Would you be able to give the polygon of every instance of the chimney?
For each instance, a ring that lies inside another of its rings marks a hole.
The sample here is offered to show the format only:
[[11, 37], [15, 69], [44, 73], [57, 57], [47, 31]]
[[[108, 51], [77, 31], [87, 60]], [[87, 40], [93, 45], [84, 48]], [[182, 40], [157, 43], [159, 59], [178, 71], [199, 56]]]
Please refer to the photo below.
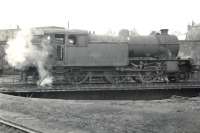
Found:
[[161, 35], [168, 35], [168, 29], [161, 29], [160, 32], [161, 30]]

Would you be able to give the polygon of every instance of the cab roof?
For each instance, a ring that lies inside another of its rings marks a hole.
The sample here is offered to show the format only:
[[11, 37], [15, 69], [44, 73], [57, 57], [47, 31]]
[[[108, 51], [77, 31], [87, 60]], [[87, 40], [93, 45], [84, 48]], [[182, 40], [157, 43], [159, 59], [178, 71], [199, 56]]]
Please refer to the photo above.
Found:
[[65, 28], [63, 27], [49, 26], [45, 27], [35, 27], [31, 29], [32, 33], [32, 34], [37, 35], [41, 35], [53, 33], [57, 33], [64, 34], [65, 32]]

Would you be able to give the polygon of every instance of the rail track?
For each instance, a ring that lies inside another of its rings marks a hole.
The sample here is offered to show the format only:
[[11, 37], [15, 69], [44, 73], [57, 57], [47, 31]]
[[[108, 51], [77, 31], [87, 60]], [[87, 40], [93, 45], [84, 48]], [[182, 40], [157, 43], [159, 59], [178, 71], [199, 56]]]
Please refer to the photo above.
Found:
[[44, 86], [46, 87], [37, 86], [35, 82], [31, 82], [31, 79], [26, 82], [24, 82], [20, 81], [20, 79], [19, 75], [11, 76], [13, 75], [2, 75], [0, 78], [0, 92], [43, 92], [62, 91], [97, 91], [114, 90], [118, 91], [119, 90], [156, 90], [160, 89], [164, 90], [173, 89], [187, 89], [200, 88], [200, 81], [194, 81], [196, 80], [186, 82], [170, 83], [142, 83], [120, 84], [84, 84], [72, 85], [68, 85], [65, 83], [60, 82], [56, 82], [51, 86]]
[[188, 89], [199, 89], [200, 91], [200, 82], [184, 82], [180, 83], [155, 83], [137, 84], [115, 84], [117, 85], [110, 84], [91, 84], [73, 85], [65, 85], [63, 84], [59, 85], [45, 86], [45, 87], [34, 85], [36, 84], [0, 84], [0, 92], [42, 92], [48, 92], [65, 91], [69, 91], [67, 92], [74, 91], [102, 91], [109, 90], [107, 91], [113, 90], [117, 91], [124, 90], [170, 90], [177, 89], [175, 90]]
[[28, 97], [45, 98], [65, 99], [84, 100], [123, 100], [128, 99], [133, 100], [146, 99], [144, 100], [163, 99], [168, 98], [174, 95], [184, 96], [188, 97], [199, 96], [200, 92], [200, 82], [189, 82], [185, 83], [157, 83], [135, 84], [120, 84], [116, 85], [110, 84], [93, 84], [71, 85], [55, 85], [46, 87], [42, 87], [31, 84], [17, 84], [13, 85], [7, 84], [0, 84], [0, 93], [11, 94], [11, 95]]
[[33, 82], [23, 82], [19, 81], [19, 77], [17, 76], [15, 77], [7, 75], [0, 77], [0, 93], [9, 94], [17, 96], [31, 97], [40, 98], [48, 98], [63, 99], [86, 100], [123, 100], [127, 99], [136, 100], [143, 99], [147, 100], [158, 99], [162, 99], [169, 98], [173, 95], [186, 96], [191, 97], [195, 96], [199, 96], [200, 92], [200, 81], [194, 81], [196, 80], [186, 82], [168, 83], [142, 83], [120, 84], [83, 84], [69, 85], [65, 83], [56, 82], [51, 86], [46, 86], [44, 87], [38, 86]]
[[31, 129], [27, 127], [21, 125], [11, 121], [3, 119], [4, 118], [0, 118], [0, 132], [3, 133], [42, 133], [42, 132], [34, 130], [35, 129]]

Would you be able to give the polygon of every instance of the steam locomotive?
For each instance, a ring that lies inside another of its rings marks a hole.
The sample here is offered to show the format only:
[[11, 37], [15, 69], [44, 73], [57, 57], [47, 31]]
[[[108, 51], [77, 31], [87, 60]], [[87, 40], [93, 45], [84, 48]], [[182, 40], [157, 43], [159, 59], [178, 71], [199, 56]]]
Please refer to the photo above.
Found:
[[[109, 36], [100, 36], [81, 30], [67, 30], [57, 27], [40, 27], [32, 30], [33, 37], [32, 41], [33, 45], [41, 46], [42, 40], [48, 40], [48, 46], [51, 47], [48, 57], [45, 63], [46, 68], [54, 78], [54, 82], [64, 82], [68, 84], [83, 84], [102, 83], [119, 84], [140, 83], [175, 82], [183, 82], [188, 80], [193, 72], [193, 65], [191, 59], [182, 59], [177, 57], [179, 50], [179, 42], [176, 36], [168, 34], [168, 29], [162, 29], [161, 32], [154, 35], [144, 36], [130, 36], [125, 29], [120, 36], [113, 37]], [[28, 77], [31, 76], [37, 79], [38, 71], [36, 66], [28, 66], [23, 71], [24, 77]]]
[[[48, 50], [48, 56], [44, 63], [45, 64], [45, 68], [54, 78], [54, 82], [58, 83], [59, 82], [76, 85], [77, 84], [98, 84], [103, 83], [116, 84], [147, 83], [170, 82], [183, 82], [189, 80], [194, 70], [193, 65], [193, 61], [190, 59], [183, 59], [177, 56], [179, 51], [179, 41], [176, 36], [168, 34], [168, 29], [162, 29], [161, 32], [154, 35], [142, 36], [130, 36], [128, 31], [126, 30], [121, 31], [119, 36], [107, 36], [92, 34], [87, 31], [81, 30], [66, 30], [60, 27], [37, 27], [32, 29], [32, 39], [31, 41], [33, 45], [41, 49], [42, 42], [45, 42], [45, 46], [49, 47]], [[25, 81], [31, 77], [32, 79], [37, 81], [39, 79], [38, 68], [34, 65], [28, 65], [21, 72], [21, 78]]]

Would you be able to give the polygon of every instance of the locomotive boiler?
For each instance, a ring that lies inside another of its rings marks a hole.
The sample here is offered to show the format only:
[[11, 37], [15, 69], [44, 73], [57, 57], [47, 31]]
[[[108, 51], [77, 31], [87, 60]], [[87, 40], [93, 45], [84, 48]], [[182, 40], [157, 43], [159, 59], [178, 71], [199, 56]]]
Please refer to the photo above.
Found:
[[[42, 39], [48, 39], [48, 45], [51, 49], [46, 63], [48, 71], [54, 76], [54, 82], [64, 82], [68, 84], [83, 84], [102, 83], [121, 84], [138, 83], [167, 82], [184, 81], [189, 79], [192, 70], [191, 65], [191, 60], [178, 58], [177, 56], [179, 49], [179, 43], [177, 37], [173, 35], [169, 35], [167, 29], [162, 29], [160, 34], [145, 36], [123, 37], [117, 36], [113, 37], [109, 36], [99, 36], [94, 34], [90, 34], [86, 31], [80, 30], [70, 30], [58, 29], [55, 27], [48, 27], [44, 28], [36, 28], [33, 30], [33, 38], [32, 42], [34, 45], [38, 44], [40, 45]], [[32, 76], [27, 72], [30, 70], [30, 66], [23, 72], [28, 76]], [[31, 70], [36, 72], [37, 68]], [[35, 32], [34, 31], [40, 31], [39, 34]]]
[[161, 34], [145, 36], [139, 36], [131, 37], [129, 41], [128, 40], [129, 48], [129, 57], [148, 57], [163, 58], [167, 59], [168, 58], [176, 58], [179, 50], [179, 46], [177, 37], [173, 35], [168, 35], [168, 29], [162, 29], [161, 32]]

